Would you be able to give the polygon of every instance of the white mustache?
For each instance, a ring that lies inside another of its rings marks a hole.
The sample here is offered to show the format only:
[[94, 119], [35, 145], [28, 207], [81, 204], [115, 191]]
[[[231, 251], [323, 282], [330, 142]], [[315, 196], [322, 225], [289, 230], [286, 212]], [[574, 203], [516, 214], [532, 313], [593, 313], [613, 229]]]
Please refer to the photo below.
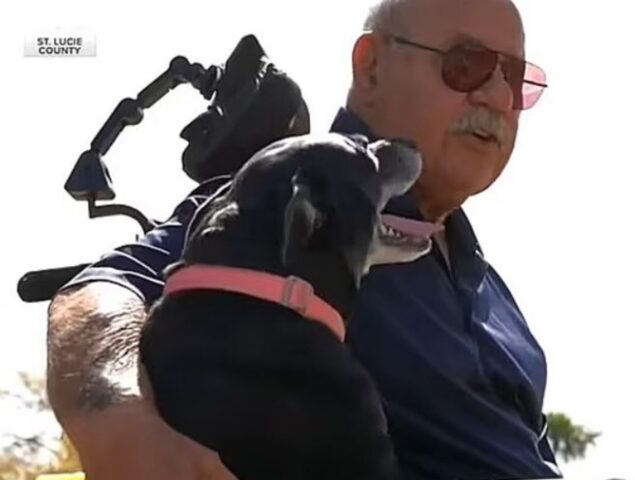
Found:
[[509, 140], [511, 136], [511, 132], [509, 127], [502, 115], [483, 107], [478, 107], [459, 119], [453, 127], [451, 132], [456, 134], [473, 133], [486, 134], [495, 138], [500, 145], [505, 145]]

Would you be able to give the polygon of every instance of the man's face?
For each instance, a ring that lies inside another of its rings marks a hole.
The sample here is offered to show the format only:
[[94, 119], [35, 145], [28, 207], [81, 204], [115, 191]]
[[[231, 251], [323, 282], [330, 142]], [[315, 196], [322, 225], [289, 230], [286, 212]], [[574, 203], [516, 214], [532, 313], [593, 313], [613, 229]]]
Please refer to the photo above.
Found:
[[[512, 90], [499, 67], [487, 82], [475, 91], [467, 93], [454, 91], [445, 84], [442, 77], [442, 55], [384, 40], [377, 58], [375, 104], [375, 125], [371, 125], [380, 136], [408, 138], [415, 141], [424, 158], [425, 173], [414, 192], [427, 196], [443, 196], [459, 203], [468, 197], [485, 189], [500, 175], [512, 152], [517, 132], [519, 112], [512, 109]], [[507, 0], [412, 0], [405, 8], [406, 16], [389, 33], [401, 36], [418, 43], [444, 50], [461, 43], [481, 45], [493, 50], [524, 58], [524, 36], [521, 21], [515, 7]], [[493, 124], [499, 123], [504, 135], [500, 142], [482, 139], [471, 133], [457, 133], [457, 124], [478, 113], [490, 119]]]

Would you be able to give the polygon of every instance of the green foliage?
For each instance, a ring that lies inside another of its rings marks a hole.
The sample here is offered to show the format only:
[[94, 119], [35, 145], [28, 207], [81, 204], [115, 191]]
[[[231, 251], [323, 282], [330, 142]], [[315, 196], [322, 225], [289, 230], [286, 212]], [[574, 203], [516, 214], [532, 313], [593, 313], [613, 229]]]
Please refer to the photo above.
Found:
[[595, 444], [595, 439], [600, 436], [599, 432], [588, 431], [582, 426], [574, 424], [568, 416], [562, 413], [550, 413], [547, 415], [549, 424], [549, 438], [556, 455], [566, 462], [577, 459], [584, 459], [588, 447]]

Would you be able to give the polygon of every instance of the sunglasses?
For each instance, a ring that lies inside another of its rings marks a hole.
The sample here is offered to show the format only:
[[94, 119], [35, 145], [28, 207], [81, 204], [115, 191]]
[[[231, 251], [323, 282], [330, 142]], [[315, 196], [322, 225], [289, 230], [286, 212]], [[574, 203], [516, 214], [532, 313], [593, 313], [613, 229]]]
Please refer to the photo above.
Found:
[[445, 51], [417, 43], [396, 35], [388, 34], [388, 38], [399, 44], [437, 53], [443, 57], [442, 70], [443, 81], [452, 90], [465, 93], [471, 92], [483, 86], [492, 76], [499, 64], [506, 81], [510, 86], [513, 93], [513, 110], [520, 110], [529, 109], [537, 103], [547, 85], [545, 72], [539, 67], [522, 59], [480, 46], [467, 43], [458, 44]]

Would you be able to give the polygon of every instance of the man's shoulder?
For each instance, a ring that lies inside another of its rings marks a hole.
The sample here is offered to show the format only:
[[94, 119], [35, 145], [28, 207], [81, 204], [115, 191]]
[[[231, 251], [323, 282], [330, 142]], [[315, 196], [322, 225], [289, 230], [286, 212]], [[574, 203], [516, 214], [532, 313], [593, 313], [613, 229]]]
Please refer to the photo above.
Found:
[[217, 194], [219, 189], [229, 184], [234, 176], [228, 174], [211, 178], [201, 183], [189, 193], [186, 200], [192, 200], [200, 204], [206, 200], [211, 196], [215, 196]]
[[223, 193], [231, 181], [231, 176], [225, 175], [212, 178], [202, 183], [189, 193], [185, 199], [178, 204], [170, 218], [134, 242], [124, 244], [107, 253], [83, 270], [65, 285], [62, 289], [94, 281], [104, 281], [120, 285], [131, 290], [149, 305], [161, 295], [163, 283], [163, 270], [169, 265], [178, 260], [183, 250], [186, 234], [197, 214], [206, 202], [212, 200]]
[[200, 217], [199, 213], [204, 210], [205, 206], [219, 197], [226, 192], [231, 184], [233, 177], [232, 175], [223, 175], [209, 179], [202, 183], [190, 193], [185, 202], [191, 202], [195, 207], [185, 225], [185, 241], [189, 237], [189, 233], [195, 228], [197, 221]]
[[169, 219], [163, 225], [171, 224], [173, 225], [177, 224], [185, 230], [189, 232], [190, 226], [197, 217], [197, 213], [207, 204], [227, 191], [233, 177], [232, 175], [224, 175], [211, 178], [201, 183], [188, 194], [175, 208]]

